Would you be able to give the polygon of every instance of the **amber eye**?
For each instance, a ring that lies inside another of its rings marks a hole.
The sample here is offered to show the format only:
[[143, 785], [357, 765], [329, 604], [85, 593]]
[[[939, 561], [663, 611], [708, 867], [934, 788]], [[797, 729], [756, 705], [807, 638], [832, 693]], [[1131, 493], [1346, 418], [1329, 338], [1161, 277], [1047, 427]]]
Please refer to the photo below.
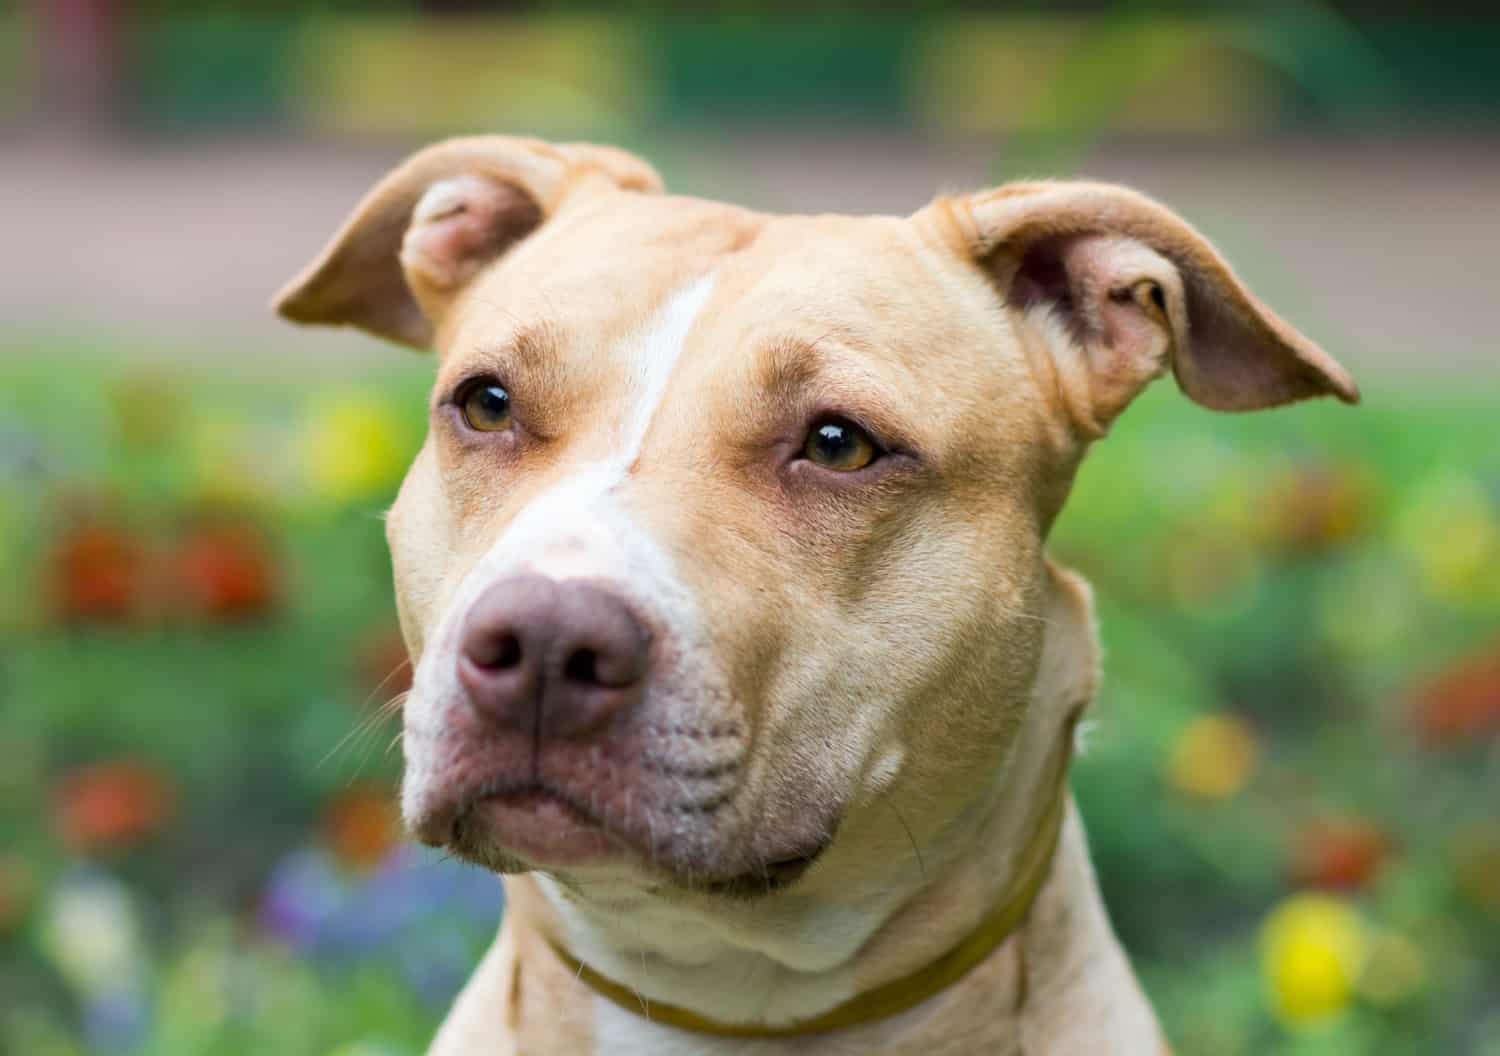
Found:
[[843, 419], [832, 418], [819, 421], [813, 425], [804, 444], [802, 455], [813, 463], [836, 471], [851, 472], [864, 468], [873, 462], [881, 452], [863, 429]]
[[466, 424], [476, 431], [490, 432], [506, 430], [511, 424], [511, 400], [507, 391], [491, 379], [481, 379], [466, 386], [460, 391], [457, 401]]

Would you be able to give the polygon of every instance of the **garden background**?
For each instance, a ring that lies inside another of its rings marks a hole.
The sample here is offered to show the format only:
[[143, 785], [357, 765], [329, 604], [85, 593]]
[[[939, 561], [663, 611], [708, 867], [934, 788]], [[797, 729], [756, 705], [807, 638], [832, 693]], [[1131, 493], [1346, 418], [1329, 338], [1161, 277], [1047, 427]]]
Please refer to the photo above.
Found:
[[1319, 403], [1248, 417], [1210, 415], [1159, 384], [1090, 458], [1052, 547], [1095, 583], [1107, 656], [1105, 686], [1074, 779], [1111, 913], [1180, 1054], [1500, 1053], [1500, 364], [1494, 326], [1500, 209], [1500, 20], [1463, 5], [1043, 3], [882, 5], [875, 15], [852, 3], [678, 5], [236, 2], [41, 0], [0, 14], [0, 716], [0, 1054], [417, 1054], [499, 920], [498, 882], [403, 843], [393, 811], [397, 720], [381, 712], [405, 679], [380, 518], [421, 436], [431, 361], [348, 334], [305, 334], [271, 320], [265, 301], [320, 245], [362, 192], [407, 150], [451, 131], [507, 131], [615, 142], [645, 153], [676, 189], [786, 210], [911, 211], [934, 193], [1026, 175], [1089, 175], [1131, 183], [1166, 200], [1212, 236], [1261, 295], [1353, 369], [1367, 395], [1359, 409]]

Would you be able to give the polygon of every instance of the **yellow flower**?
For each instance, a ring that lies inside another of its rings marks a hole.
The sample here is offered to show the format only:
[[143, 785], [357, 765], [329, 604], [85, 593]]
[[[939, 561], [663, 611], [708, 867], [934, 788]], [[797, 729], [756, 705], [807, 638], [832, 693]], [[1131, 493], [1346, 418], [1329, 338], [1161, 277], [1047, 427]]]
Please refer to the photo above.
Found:
[[1376, 1005], [1393, 1006], [1405, 1001], [1422, 989], [1426, 982], [1427, 972], [1425, 959], [1420, 948], [1403, 934], [1388, 931], [1379, 933], [1370, 941], [1367, 962], [1359, 981], [1359, 994]]
[[191, 471], [190, 481], [193, 499], [209, 506], [259, 508], [268, 504], [277, 493], [274, 471], [278, 459], [266, 450], [265, 440], [241, 419], [208, 414], [191, 420], [185, 438], [185, 447]]
[[369, 394], [355, 394], [325, 404], [315, 409], [308, 427], [305, 452], [310, 481], [319, 493], [337, 502], [351, 502], [382, 497], [392, 492], [406, 469], [411, 453], [398, 413], [385, 402]]
[[1222, 800], [1235, 795], [1250, 779], [1259, 761], [1259, 745], [1253, 730], [1241, 719], [1231, 714], [1216, 714], [1197, 718], [1188, 725], [1174, 747], [1168, 762], [1167, 777], [1172, 786], [1182, 793], [1199, 799]]
[[1410, 502], [1395, 524], [1396, 537], [1408, 552], [1429, 595], [1444, 601], [1475, 604], [1500, 596], [1500, 516], [1476, 479], [1455, 475], [1437, 478], [1424, 486]]
[[1261, 929], [1261, 961], [1273, 1010], [1284, 1023], [1295, 1030], [1320, 1026], [1341, 1014], [1351, 1000], [1365, 960], [1368, 944], [1365, 929], [1358, 912], [1346, 900], [1323, 894], [1301, 893], [1287, 898], [1271, 912]]

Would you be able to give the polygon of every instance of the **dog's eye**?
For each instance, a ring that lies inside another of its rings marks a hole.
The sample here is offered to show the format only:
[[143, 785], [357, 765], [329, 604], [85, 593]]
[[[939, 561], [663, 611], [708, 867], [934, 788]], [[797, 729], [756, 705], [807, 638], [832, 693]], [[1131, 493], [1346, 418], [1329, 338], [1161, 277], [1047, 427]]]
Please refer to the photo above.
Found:
[[807, 460], [823, 467], [842, 472], [853, 472], [869, 465], [882, 453], [874, 441], [863, 429], [843, 419], [829, 418], [814, 423], [804, 444], [802, 453]]
[[461, 388], [456, 400], [467, 425], [477, 431], [490, 432], [506, 430], [511, 424], [511, 400], [507, 391], [491, 379], [479, 379]]

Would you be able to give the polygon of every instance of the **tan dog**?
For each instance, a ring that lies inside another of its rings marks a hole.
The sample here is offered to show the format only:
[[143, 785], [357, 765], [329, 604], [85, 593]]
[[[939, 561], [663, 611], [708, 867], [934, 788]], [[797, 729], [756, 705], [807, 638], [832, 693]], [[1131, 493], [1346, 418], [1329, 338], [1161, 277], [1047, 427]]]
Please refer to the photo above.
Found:
[[428, 436], [388, 520], [401, 616], [417, 675], [405, 712], [403, 813], [418, 836], [505, 874], [509, 907], [501, 934], [435, 1040], [433, 1053], [1148, 1053], [1162, 1048], [1161, 1034], [1108, 925], [1064, 783], [1073, 722], [1095, 692], [1097, 655], [1087, 586], [1046, 559], [1043, 545], [1085, 451], [1147, 383], [1170, 368], [1189, 397], [1211, 408], [1243, 411], [1328, 393], [1354, 403], [1356, 386], [1336, 363], [1255, 300], [1203, 238], [1161, 206], [1121, 187], [1039, 182], [939, 200], [909, 217], [769, 216], [714, 202], [668, 197], [645, 162], [611, 149], [487, 136], [441, 144], [411, 157], [368, 195], [322, 255], [280, 295], [278, 310], [301, 323], [349, 324], [440, 355]]

